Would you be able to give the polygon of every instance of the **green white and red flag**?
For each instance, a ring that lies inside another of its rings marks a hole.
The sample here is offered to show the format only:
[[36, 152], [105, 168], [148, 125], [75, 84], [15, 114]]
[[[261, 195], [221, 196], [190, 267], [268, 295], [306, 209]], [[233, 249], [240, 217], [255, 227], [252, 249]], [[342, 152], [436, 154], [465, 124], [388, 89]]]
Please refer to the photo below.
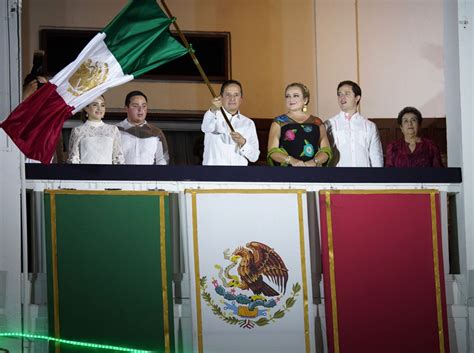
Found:
[[148, 71], [186, 54], [187, 50], [169, 34], [169, 25], [174, 21], [165, 15], [155, 0], [130, 0], [118, 15], [88, 43], [75, 60], [55, 75], [52, 79], [24, 101], [0, 125], [24, 154], [28, 157], [49, 165], [53, 155], [65, 120], [78, 112], [95, 98], [111, 88], [123, 84]]

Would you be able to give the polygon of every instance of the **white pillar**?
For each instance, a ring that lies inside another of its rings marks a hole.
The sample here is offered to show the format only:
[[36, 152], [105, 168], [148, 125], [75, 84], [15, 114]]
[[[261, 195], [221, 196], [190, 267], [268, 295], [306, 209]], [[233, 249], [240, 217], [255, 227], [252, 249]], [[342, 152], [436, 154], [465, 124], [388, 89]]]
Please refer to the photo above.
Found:
[[[473, 60], [474, 34], [473, 30], [474, 20], [474, 0], [459, 0], [457, 1], [444, 1], [444, 44], [446, 109], [447, 127], [448, 156], [449, 166], [462, 168], [463, 186], [461, 194], [457, 198], [458, 221], [461, 274], [459, 278], [459, 304], [466, 306], [469, 314], [464, 330], [467, 334], [464, 352], [474, 352], [474, 227], [473, 219], [474, 209], [473, 201], [474, 197], [474, 119], [473, 101], [474, 97], [473, 84], [474, 77]], [[460, 325], [457, 337], [458, 348], [462, 340], [463, 329]]]
[[[21, 332], [22, 328], [21, 319], [21, 249], [20, 200], [21, 183], [20, 176], [20, 153], [8, 138], [2, 129], [0, 129], [0, 331]], [[20, 45], [19, 14], [21, 6], [17, 0], [0, 1], [0, 63], [0, 78], [0, 120], [3, 120], [18, 103], [20, 98]], [[0, 338], [0, 348], [5, 348], [12, 352], [21, 352], [21, 341], [17, 339], [10, 339]]]

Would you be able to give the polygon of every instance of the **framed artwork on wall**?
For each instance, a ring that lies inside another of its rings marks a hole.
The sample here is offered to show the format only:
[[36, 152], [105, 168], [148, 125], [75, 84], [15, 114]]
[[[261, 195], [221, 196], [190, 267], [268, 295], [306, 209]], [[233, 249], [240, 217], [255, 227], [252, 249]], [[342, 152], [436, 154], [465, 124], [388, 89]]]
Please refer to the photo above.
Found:
[[[42, 28], [40, 32], [40, 49], [45, 51], [44, 67], [45, 75], [52, 76], [73, 61], [87, 44], [100, 30], [94, 29], [52, 28]], [[202, 67], [211, 82], [220, 83], [231, 78], [231, 37], [229, 32], [183, 31]], [[189, 55], [186, 55], [148, 72], [137, 79], [150, 80], [196, 82], [202, 81], [201, 75]], [[172, 34], [180, 41], [177, 33], [172, 30]]]

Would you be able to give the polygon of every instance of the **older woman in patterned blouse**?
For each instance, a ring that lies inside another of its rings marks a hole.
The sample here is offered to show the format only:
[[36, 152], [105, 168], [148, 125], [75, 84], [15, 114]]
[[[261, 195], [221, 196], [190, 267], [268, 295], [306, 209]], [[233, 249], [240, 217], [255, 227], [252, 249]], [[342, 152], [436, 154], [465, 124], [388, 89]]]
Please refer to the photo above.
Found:
[[69, 154], [68, 163], [79, 164], [125, 164], [124, 155], [122, 151], [120, 133], [117, 127], [113, 125], [105, 124], [102, 120], [105, 114], [105, 100], [103, 96], [99, 96], [84, 108], [83, 112], [87, 120], [80, 126], [73, 128], [69, 142]]
[[443, 167], [439, 150], [434, 142], [426, 138], [419, 136], [422, 120], [422, 116], [419, 110], [413, 107], [405, 107], [398, 115], [397, 120], [404, 137], [402, 139], [392, 142], [387, 146], [385, 166], [388, 167]]

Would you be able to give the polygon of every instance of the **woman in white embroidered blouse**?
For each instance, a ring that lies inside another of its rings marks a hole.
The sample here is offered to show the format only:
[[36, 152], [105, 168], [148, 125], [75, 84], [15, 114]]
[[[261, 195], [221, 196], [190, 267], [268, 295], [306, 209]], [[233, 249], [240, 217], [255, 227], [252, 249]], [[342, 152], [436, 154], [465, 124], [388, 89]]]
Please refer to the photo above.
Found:
[[122, 151], [120, 133], [117, 127], [113, 125], [105, 124], [102, 120], [105, 113], [105, 99], [101, 95], [84, 108], [83, 112], [87, 120], [80, 126], [73, 128], [69, 142], [69, 154], [68, 163], [77, 164], [124, 164], [124, 155]]

